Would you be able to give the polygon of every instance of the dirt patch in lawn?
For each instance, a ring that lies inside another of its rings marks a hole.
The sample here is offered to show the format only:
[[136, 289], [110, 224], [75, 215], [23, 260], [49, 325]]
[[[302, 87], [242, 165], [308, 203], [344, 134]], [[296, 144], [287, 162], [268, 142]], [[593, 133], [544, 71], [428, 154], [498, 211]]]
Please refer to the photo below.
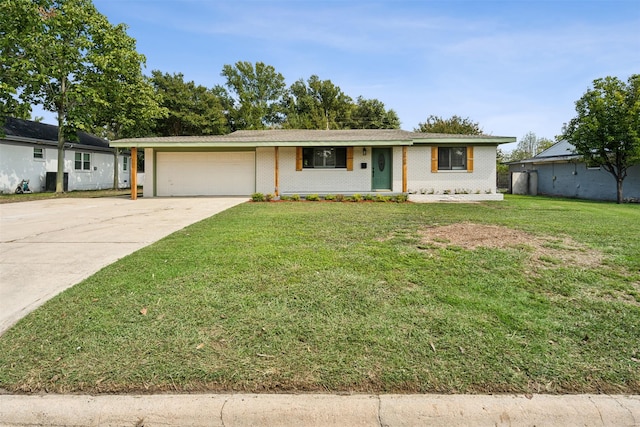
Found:
[[455, 246], [470, 250], [481, 248], [516, 249], [527, 250], [531, 252], [531, 261], [542, 266], [567, 265], [590, 267], [601, 265], [603, 258], [602, 253], [592, 249], [565, 236], [540, 236], [501, 226], [470, 223], [459, 223], [451, 225], [438, 226], [421, 229], [419, 233], [421, 237], [421, 248], [425, 249], [434, 248], [445, 248], [451, 246]]

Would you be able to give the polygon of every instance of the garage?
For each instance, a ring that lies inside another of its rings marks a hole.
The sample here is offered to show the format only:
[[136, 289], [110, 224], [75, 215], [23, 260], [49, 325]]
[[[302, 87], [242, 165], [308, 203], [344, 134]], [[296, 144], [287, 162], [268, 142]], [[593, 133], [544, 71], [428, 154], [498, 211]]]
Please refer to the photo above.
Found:
[[158, 152], [156, 159], [157, 196], [248, 196], [255, 192], [255, 151], [241, 151], [239, 152]]

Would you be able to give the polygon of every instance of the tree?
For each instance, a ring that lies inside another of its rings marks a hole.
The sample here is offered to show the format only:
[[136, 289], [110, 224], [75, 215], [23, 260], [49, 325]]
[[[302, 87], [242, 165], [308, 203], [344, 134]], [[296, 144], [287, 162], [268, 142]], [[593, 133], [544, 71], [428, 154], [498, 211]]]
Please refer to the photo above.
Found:
[[157, 70], [153, 70], [151, 81], [157, 94], [161, 100], [161, 104], [167, 111], [166, 116], [156, 119], [155, 128], [156, 134], [160, 136], [199, 135], [214, 135], [225, 134], [229, 132], [229, 125], [220, 96], [212, 90], [200, 85], [196, 85], [193, 81], [185, 82], [183, 74], [164, 74]]
[[478, 123], [473, 122], [468, 118], [462, 118], [459, 116], [455, 115], [448, 119], [444, 119], [438, 116], [430, 115], [424, 123], [419, 123], [419, 127], [413, 131], [419, 132], [470, 135], [482, 135], [482, 130]]
[[224, 65], [221, 75], [227, 79], [226, 86], [232, 92], [234, 103], [230, 115], [232, 130], [247, 129], [263, 129], [282, 123], [284, 119], [281, 107], [281, 102], [286, 89], [284, 77], [275, 71], [274, 67], [258, 61], [255, 66], [251, 63], [239, 61], [234, 66]]
[[0, 79], [3, 83], [1, 98], [5, 100], [10, 96], [20, 105], [40, 104], [45, 110], [57, 113], [58, 130], [58, 159], [56, 192], [63, 192], [64, 158], [64, 145], [66, 140], [76, 138], [76, 129], [89, 130], [100, 121], [96, 112], [113, 105], [116, 101], [107, 95], [126, 90], [133, 91], [129, 94], [134, 97], [138, 88], [130, 78], [140, 75], [145, 58], [135, 51], [135, 40], [129, 37], [123, 24], [113, 26], [99, 13], [90, 0], [11, 0], [0, 2], [0, 64]]
[[615, 178], [617, 189], [617, 203], [623, 203], [623, 183], [631, 166], [640, 163], [640, 73], [630, 76], [627, 83], [615, 77], [610, 76], [594, 80], [593, 85], [576, 103], [577, 115], [566, 125], [562, 137], [575, 146], [576, 150], [589, 165], [601, 166]]
[[519, 140], [517, 146], [507, 157], [509, 161], [516, 161], [530, 158], [535, 156], [555, 143], [551, 140], [546, 138], [538, 138], [534, 132], [529, 132]]
[[400, 122], [399, 118], [394, 110], [386, 110], [384, 104], [380, 101], [376, 99], [365, 99], [361, 96], [357, 98], [351, 118], [351, 123], [350, 127], [354, 129], [400, 129]]
[[341, 89], [329, 80], [321, 80], [317, 75], [312, 75], [306, 82], [302, 79], [293, 83], [283, 98], [282, 106], [287, 118], [282, 127], [293, 129], [340, 129], [344, 128], [352, 107], [352, 99], [343, 93]]

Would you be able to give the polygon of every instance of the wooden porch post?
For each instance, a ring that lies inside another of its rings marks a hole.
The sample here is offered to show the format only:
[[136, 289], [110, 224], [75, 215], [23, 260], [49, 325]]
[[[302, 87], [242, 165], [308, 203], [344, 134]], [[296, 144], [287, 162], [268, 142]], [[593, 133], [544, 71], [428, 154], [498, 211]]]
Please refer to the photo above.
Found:
[[131, 165], [130, 169], [131, 173], [131, 180], [130, 178], [131, 186], [131, 200], [137, 200], [137, 147], [131, 147]]
[[275, 149], [275, 196], [279, 196], [279, 147], [276, 146]]
[[407, 147], [403, 145], [402, 150], [402, 192], [405, 193], [407, 192]]

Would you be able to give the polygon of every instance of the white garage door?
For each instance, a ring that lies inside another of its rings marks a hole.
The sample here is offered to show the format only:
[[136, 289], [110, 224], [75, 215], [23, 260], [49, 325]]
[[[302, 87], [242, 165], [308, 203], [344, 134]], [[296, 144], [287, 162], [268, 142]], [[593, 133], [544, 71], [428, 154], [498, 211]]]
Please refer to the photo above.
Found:
[[194, 196], [237, 195], [248, 196], [255, 192], [255, 152], [183, 152], [177, 153], [159, 152], [156, 157], [157, 163], [156, 175], [158, 196]]

